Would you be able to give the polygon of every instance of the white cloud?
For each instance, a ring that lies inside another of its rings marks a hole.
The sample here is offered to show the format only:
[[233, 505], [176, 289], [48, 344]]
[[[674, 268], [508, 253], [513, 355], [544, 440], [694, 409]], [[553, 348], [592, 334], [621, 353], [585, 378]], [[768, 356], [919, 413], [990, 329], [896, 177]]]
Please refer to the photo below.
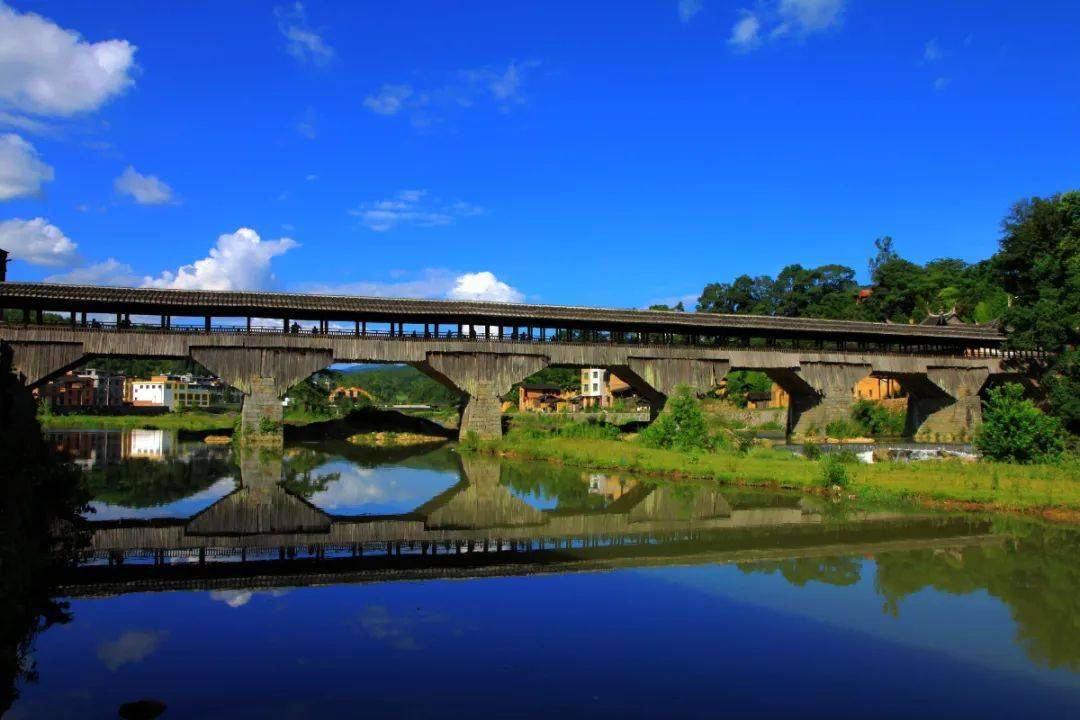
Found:
[[301, 62], [310, 62], [317, 65], [324, 65], [334, 56], [334, 50], [325, 41], [308, 23], [306, 11], [302, 3], [297, 2], [290, 6], [276, 8], [275, 13], [280, 31], [287, 41], [286, 48], [290, 55]]
[[392, 198], [378, 201], [363, 203], [359, 208], [347, 211], [351, 214], [360, 217], [367, 228], [377, 232], [385, 232], [399, 225], [409, 225], [419, 227], [430, 227], [450, 225], [458, 219], [482, 214], [483, 208], [460, 201], [447, 203], [429, 196], [426, 190], [417, 190], [401, 190]]
[[679, 0], [678, 5], [678, 12], [680, 19], [683, 23], [687, 23], [703, 9], [702, 0]]
[[314, 110], [308, 107], [301, 119], [297, 122], [296, 127], [297, 132], [303, 137], [310, 140], [315, 140], [318, 136], [318, 132], [317, 119]]
[[741, 16], [732, 29], [728, 43], [741, 50], [748, 50], [757, 46], [760, 42], [760, 22], [755, 14], [746, 10], [740, 10]]
[[110, 671], [114, 671], [123, 665], [140, 662], [155, 652], [160, 644], [168, 637], [167, 631], [128, 631], [122, 634], [114, 641], [101, 643], [97, 649], [97, 655]]
[[234, 233], [221, 235], [207, 257], [179, 268], [175, 273], [166, 271], [156, 278], [146, 277], [142, 285], [163, 288], [221, 290], [258, 290], [270, 288], [276, 280], [271, 268], [271, 260], [298, 245], [294, 240], [287, 238], [264, 242], [254, 230], [242, 227]]
[[114, 187], [117, 193], [131, 196], [137, 204], [148, 205], [172, 204], [177, 202], [170, 186], [154, 175], [144, 175], [136, 171], [132, 166], [128, 166], [114, 182]]
[[738, 51], [748, 51], [760, 45], [763, 35], [772, 40], [794, 35], [803, 36], [826, 30], [841, 23], [846, 0], [772, 0], [758, 3], [754, 11], [743, 9], [738, 10], [739, 18], [733, 26], [728, 43]]
[[83, 285], [99, 285], [129, 287], [137, 285], [141, 279], [130, 265], [118, 261], [110, 257], [106, 261], [76, 268], [66, 273], [48, 276], [44, 281], [51, 283]]
[[394, 115], [401, 111], [414, 93], [411, 86], [404, 84], [398, 85], [384, 84], [377, 94], [366, 97], [363, 102], [364, 106], [376, 113], [382, 115]]
[[939, 77], [934, 80], [933, 87], [937, 91], [941, 91], [947, 88], [951, 81], [948, 77]]
[[474, 273], [466, 273], [456, 278], [454, 287], [447, 293], [448, 299], [459, 300], [485, 300], [515, 303], [521, 302], [525, 299], [523, 293], [496, 278], [494, 274], [488, 271], [482, 271]]
[[4, 4], [0, 4], [0, 104], [19, 113], [43, 115], [68, 116], [96, 109], [134, 84], [134, 55], [137, 47], [126, 41], [115, 39], [92, 43], [84, 42], [77, 32], [64, 29], [35, 13], [20, 13]]
[[780, 0], [778, 11], [785, 24], [802, 32], [807, 33], [823, 30], [839, 23], [846, 0]]
[[521, 302], [525, 295], [506, 283], [501, 281], [490, 271], [467, 272], [463, 273], [445, 269], [425, 269], [415, 277], [403, 277], [401, 272], [392, 273], [395, 280], [391, 282], [375, 281], [362, 281], [338, 285], [309, 285], [302, 289], [313, 293], [385, 297], [414, 298], [480, 299]]
[[0, 247], [9, 251], [13, 260], [19, 260], [36, 265], [61, 268], [71, 267], [81, 264], [82, 260], [77, 251], [77, 245], [63, 234], [60, 229], [43, 218], [39, 217], [31, 220], [13, 219], [0, 222]]
[[933, 38], [925, 44], [923, 56], [924, 60], [928, 62], [932, 62], [941, 58], [942, 54], [940, 47], [936, 38]]
[[20, 197], [36, 196], [40, 194], [42, 184], [53, 180], [54, 176], [53, 168], [42, 161], [33, 145], [16, 134], [0, 134], [0, 202]]
[[492, 105], [501, 112], [508, 112], [513, 106], [525, 103], [524, 85], [528, 71], [539, 64], [532, 61], [510, 61], [504, 65], [484, 67], [459, 71], [450, 81], [427, 88], [418, 88], [409, 84], [384, 84], [377, 93], [367, 96], [362, 104], [374, 113], [385, 116], [408, 115], [417, 127], [429, 126], [442, 115], [457, 110]]
[[210, 598], [215, 601], [223, 602], [231, 608], [238, 608], [247, 605], [254, 596], [261, 595], [266, 595], [270, 597], [282, 597], [288, 593], [288, 589], [276, 589], [268, 591], [250, 590], [229, 590], [211, 591], [209, 594]]

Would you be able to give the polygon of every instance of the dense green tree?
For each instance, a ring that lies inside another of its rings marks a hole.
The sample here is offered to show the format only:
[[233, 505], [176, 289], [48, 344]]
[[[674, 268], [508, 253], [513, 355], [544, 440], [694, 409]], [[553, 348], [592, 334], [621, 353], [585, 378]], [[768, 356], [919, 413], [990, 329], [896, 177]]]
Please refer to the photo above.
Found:
[[1072, 432], [1080, 432], [1080, 359], [1077, 355], [1080, 342], [1080, 190], [1044, 199], [1035, 198], [1018, 203], [1004, 221], [1001, 248], [993, 259], [1001, 284], [1013, 299], [1004, 316], [1010, 346], [1018, 348], [1041, 348], [1055, 354], [1055, 359], [1042, 378], [1052, 410], [1061, 417]]
[[772, 386], [772, 381], [765, 373], [757, 371], [736, 371], [729, 372], [725, 379], [726, 397], [732, 403], [740, 407], [746, 407], [749, 393], [770, 393]]
[[1057, 418], [1046, 415], [1029, 400], [1025, 399], [1023, 387], [1016, 383], [1010, 383], [989, 391], [983, 415], [983, 422], [976, 435], [975, 444], [983, 455], [994, 460], [1023, 463], [1052, 461], [1061, 454], [1063, 447], [1061, 424]]

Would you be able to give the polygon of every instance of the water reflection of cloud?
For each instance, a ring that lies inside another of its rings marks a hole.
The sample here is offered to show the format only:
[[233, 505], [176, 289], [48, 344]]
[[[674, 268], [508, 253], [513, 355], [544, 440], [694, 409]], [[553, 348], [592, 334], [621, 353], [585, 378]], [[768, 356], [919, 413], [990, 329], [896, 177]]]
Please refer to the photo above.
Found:
[[397, 650], [408, 651], [421, 650], [422, 646], [416, 636], [429, 630], [425, 629], [435, 625], [449, 625], [452, 635], [463, 635], [463, 630], [459, 623], [444, 614], [431, 612], [418, 608], [411, 612], [395, 614], [385, 605], [366, 605], [356, 617], [346, 622], [374, 639], [384, 642]]
[[231, 608], [238, 608], [247, 605], [254, 596], [259, 595], [265, 595], [269, 597], [280, 597], [288, 593], [288, 589], [276, 589], [268, 591], [250, 590], [228, 590], [212, 591], [208, 594], [213, 601], [223, 602]]
[[400, 467], [363, 468], [344, 461], [335, 461], [317, 468], [316, 473], [339, 473], [339, 479], [330, 483], [326, 489], [311, 496], [310, 502], [326, 511], [350, 511], [364, 513], [395, 513], [408, 512], [457, 483], [459, 478], [454, 474]]
[[148, 519], [166, 517], [189, 517], [204, 509], [227, 495], [236, 488], [236, 480], [230, 476], [216, 481], [209, 487], [180, 500], [154, 507], [134, 508], [97, 501], [90, 501], [90, 506], [93, 511], [92, 520], [140, 519]]
[[140, 662], [156, 651], [158, 647], [168, 636], [168, 631], [126, 631], [113, 641], [101, 643], [97, 649], [97, 656], [110, 671], [115, 671], [120, 667], [127, 664]]

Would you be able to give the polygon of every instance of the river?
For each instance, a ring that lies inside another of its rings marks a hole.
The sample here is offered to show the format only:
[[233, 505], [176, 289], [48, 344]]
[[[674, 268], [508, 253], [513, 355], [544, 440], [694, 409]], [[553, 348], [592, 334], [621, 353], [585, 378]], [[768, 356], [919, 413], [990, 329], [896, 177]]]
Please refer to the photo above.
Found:
[[457, 453], [453, 446], [372, 450], [341, 443], [288, 444], [283, 454], [237, 454], [229, 447], [182, 441], [166, 431], [51, 431], [47, 438], [79, 464], [90, 497], [75, 561], [49, 579], [49, 599], [64, 615], [27, 631], [23, 660], [34, 668], [11, 679], [17, 695], [6, 718], [99, 718], [132, 717], [197, 718], [402, 717], [747, 717], [1076, 717], [1080, 707], [1080, 530], [1000, 516], [931, 514], [896, 507], [868, 507], [795, 493], [613, 475]]

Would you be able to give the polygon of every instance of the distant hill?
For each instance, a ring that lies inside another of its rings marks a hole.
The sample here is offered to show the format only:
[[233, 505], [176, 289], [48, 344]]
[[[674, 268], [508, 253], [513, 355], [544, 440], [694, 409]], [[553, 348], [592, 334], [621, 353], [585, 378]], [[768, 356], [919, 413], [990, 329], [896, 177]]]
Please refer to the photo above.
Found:
[[333, 386], [349, 387], [354, 386], [361, 387], [375, 397], [378, 403], [391, 405], [412, 404], [448, 405], [457, 403], [460, 399], [458, 394], [412, 367], [407, 365], [391, 365], [364, 364], [352, 366], [346, 369], [334, 369], [330, 375], [330, 381]]

